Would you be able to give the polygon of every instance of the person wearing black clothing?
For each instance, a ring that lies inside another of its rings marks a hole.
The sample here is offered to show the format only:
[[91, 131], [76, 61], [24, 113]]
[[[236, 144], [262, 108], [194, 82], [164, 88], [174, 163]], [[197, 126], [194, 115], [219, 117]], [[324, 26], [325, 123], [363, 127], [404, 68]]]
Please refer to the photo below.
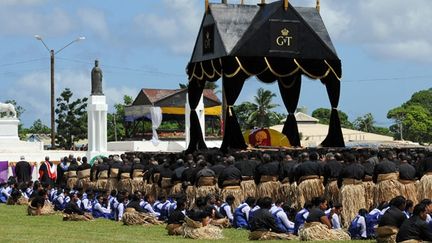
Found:
[[414, 209], [413, 216], [405, 221], [401, 226], [397, 235], [396, 240], [397, 242], [401, 242], [411, 240], [424, 241], [428, 242], [432, 242], [432, 232], [429, 228], [428, 224], [426, 222], [427, 212], [425, 204], [417, 204]]
[[24, 182], [25, 183], [31, 181], [31, 174], [32, 172], [31, 165], [26, 161], [24, 156], [20, 156], [20, 161], [16, 164], [15, 169], [15, 173], [17, 178], [17, 182], [20, 183]]
[[79, 167], [78, 165], [77, 172], [78, 181], [77, 183], [78, 187], [83, 188], [84, 192], [89, 186], [91, 181], [90, 179], [91, 173], [91, 165], [87, 163], [87, 158], [83, 156], [82, 161], [83, 162]]
[[108, 177], [107, 185], [106, 187], [107, 191], [117, 190], [118, 180], [119, 173], [120, 169], [122, 166], [119, 156], [115, 155], [117, 156], [114, 156], [113, 161], [110, 165], [110, 167]]
[[241, 189], [240, 185], [242, 176], [240, 170], [235, 167], [234, 164], [235, 160], [233, 156], [229, 156], [226, 162], [228, 166], [224, 168], [219, 177], [218, 182], [219, 187], [221, 190], [221, 194], [222, 198], [226, 198], [230, 195], [236, 196], [232, 206], [235, 208], [244, 200]]
[[376, 191], [375, 204], [379, 204], [381, 202], [385, 201], [389, 201], [393, 198], [401, 194], [399, 190], [398, 173], [398, 169], [395, 163], [390, 161], [385, 158], [387, 154], [383, 151], [380, 151], [378, 155], [380, 162], [375, 166], [373, 178], [374, 183], [376, 183]]
[[416, 175], [416, 170], [413, 166], [409, 164], [407, 160], [407, 157], [404, 153], [400, 155], [400, 161], [398, 166], [400, 187], [401, 195], [405, 197], [408, 201], [408, 199], [412, 201], [415, 206], [418, 202], [417, 194]]
[[256, 195], [256, 185], [254, 181], [254, 176], [256, 167], [259, 163], [257, 160], [253, 159], [249, 159], [247, 154], [245, 153], [244, 153], [241, 160], [235, 162], [234, 166], [240, 170], [242, 177], [242, 181], [240, 185], [241, 188], [243, 193], [244, 198], [251, 197], [255, 197]]
[[359, 210], [366, 207], [365, 194], [365, 190], [363, 185], [363, 181], [365, 174], [363, 166], [357, 162], [355, 156], [350, 153], [345, 153], [345, 162], [346, 166], [341, 170], [338, 180], [338, 185], [341, 189], [340, 198], [342, 205], [343, 209], [341, 215], [344, 221], [344, 226], [348, 227], [350, 223], [356, 216]]
[[176, 162], [176, 167], [173, 172], [173, 174], [171, 178], [171, 182], [173, 186], [171, 192], [171, 194], [175, 195], [181, 192], [182, 190], [182, 174], [187, 168], [184, 163], [183, 159], [178, 159]]
[[330, 201], [335, 202], [339, 202], [339, 196], [340, 192], [337, 183], [340, 173], [343, 167], [342, 163], [336, 160], [333, 153], [327, 153], [326, 156], [326, 162], [324, 166], [323, 167], [323, 173], [324, 179], [323, 184], [325, 187], [325, 197]]
[[68, 168], [67, 177], [66, 187], [70, 189], [73, 189], [77, 184], [77, 173], [78, 165], [76, 161], [72, 161]]
[[181, 227], [184, 222], [185, 217], [185, 213], [184, 213], [186, 205], [186, 202], [184, 198], [181, 198], [177, 199], [177, 205], [176, 209], [172, 212], [168, 218], [167, 224], [166, 228], [168, 232], [168, 235], [182, 235], [182, 232]]
[[219, 155], [217, 155], [215, 159], [216, 161], [216, 163], [212, 166], [209, 168], [215, 172], [216, 179], [217, 177], [218, 179], [221, 173], [224, 169], [226, 166], [223, 162], [222, 157]]
[[110, 167], [107, 161], [106, 160], [102, 160], [104, 161], [96, 166], [98, 167], [95, 168], [95, 179], [96, 183], [95, 185], [96, 189], [101, 190], [105, 190], [107, 185], [109, 170]]
[[131, 208], [136, 209], [134, 210], [138, 212], [142, 212], [144, 213], [148, 212], [148, 211], [140, 206], [140, 200], [137, 194], [132, 194], [130, 202], [127, 204], [127, 208]]
[[119, 181], [118, 186], [118, 190], [121, 191], [126, 191], [130, 193], [132, 193], [132, 179], [131, 181], [132, 165], [128, 162], [124, 162], [124, 164], [120, 167], [119, 171], [118, 180]]
[[174, 173], [172, 169], [171, 170], [170, 165], [167, 161], [157, 167], [160, 174], [158, 182], [158, 185], [161, 189], [161, 193], [162, 193], [166, 196], [168, 196], [170, 193], [172, 186], [172, 182], [171, 184], [173, 173]]
[[402, 196], [397, 196], [390, 201], [390, 207], [384, 214], [381, 218], [379, 222], [379, 227], [384, 226], [388, 226], [392, 227], [399, 228], [405, 220], [406, 218], [405, 213], [404, 215], [403, 211], [405, 208], [406, 203], [406, 199]]
[[280, 167], [280, 163], [277, 161], [273, 161], [270, 155], [265, 153], [262, 157], [262, 163], [256, 167], [254, 178], [255, 182], [257, 185], [257, 197], [264, 197], [277, 198], [278, 196], [280, 185], [278, 180], [282, 172]]
[[78, 197], [76, 193], [74, 193], [69, 196], [71, 196], [71, 200], [70, 201], [66, 206], [63, 212], [66, 214], [73, 215], [71, 214], [86, 216], [88, 217], [84, 217], [83, 220], [85, 220], [84, 218], [92, 219], [90, 215], [87, 216], [83, 210], [77, 205]]
[[254, 216], [250, 219], [249, 223], [250, 229], [249, 240], [259, 240], [263, 239], [268, 240], [284, 239], [288, 239], [289, 235], [283, 233], [283, 230], [278, 227], [275, 221], [275, 219], [269, 211], [272, 205], [272, 198], [266, 197], [261, 200], [260, 209], [254, 212]]
[[327, 204], [327, 200], [321, 197], [316, 197], [312, 199], [312, 202], [314, 206], [309, 212], [309, 214], [306, 220], [307, 223], [317, 222], [326, 225], [330, 230], [332, 227], [331, 223], [328, 217], [326, 216], [325, 211], [326, 210], [328, 206]]
[[418, 173], [418, 177], [420, 180], [420, 182], [418, 186], [418, 194], [419, 198], [432, 198], [432, 191], [430, 187], [430, 186], [432, 182], [432, 157], [430, 156], [426, 158], [419, 161], [419, 163], [417, 167]]
[[37, 216], [37, 215], [41, 215], [42, 211], [41, 211], [45, 204], [45, 201], [48, 200], [48, 196], [46, 191], [43, 189], [42, 189], [37, 192], [37, 196], [32, 199], [28, 207], [28, 215]]
[[39, 181], [43, 184], [49, 185], [53, 186], [57, 176], [57, 167], [51, 162], [49, 157], [47, 156], [46, 155], [45, 160], [41, 165], [39, 169]]
[[316, 161], [318, 157], [317, 153], [311, 153], [312, 158], [309, 161], [309, 156], [306, 152], [301, 155], [302, 163], [296, 168], [295, 172], [297, 184], [298, 197], [297, 202], [297, 208], [302, 208], [305, 203], [315, 197], [321, 197], [324, 193], [324, 187], [322, 183], [320, 178], [322, 174], [321, 171], [321, 166]]
[[144, 176], [145, 166], [141, 161], [139, 158], [134, 158], [132, 167], [132, 171], [131, 175], [132, 179], [132, 192], [139, 191], [143, 191], [144, 189]]

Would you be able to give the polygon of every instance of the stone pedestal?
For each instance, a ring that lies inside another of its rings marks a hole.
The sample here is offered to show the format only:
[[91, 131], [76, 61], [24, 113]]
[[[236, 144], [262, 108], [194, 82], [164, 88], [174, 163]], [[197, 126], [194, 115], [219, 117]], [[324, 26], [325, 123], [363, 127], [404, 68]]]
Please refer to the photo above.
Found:
[[107, 154], [107, 116], [108, 106], [106, 102], [106, 97], [102, 95], [91, 95], [88, 100], [87, 110], [88, 116], [88, 147], [87, 156], [88, 160], [92, 159], [95, 156], [103, 154]]
[[[188, 94], [187, 96], [186, 94], [185, 114], [185, 126], [186, 132], [185, 130], [186, 140], [186, 149], [188, 148], [190, 140], [190, 116], [191, 110], [189, 106]], [[201, 97], [197, 107], [196, 110], [200, 124], [203, 136], [204, 136], [204, 142], [205, 140], [205, 112], [203, 99], [203, 95], [201, 95]]]
[[19, 120], [15, 118], [0, 118], [0, 141], [5, 141], [3, 142], [12, 141], [19, 141], [18, 130]]

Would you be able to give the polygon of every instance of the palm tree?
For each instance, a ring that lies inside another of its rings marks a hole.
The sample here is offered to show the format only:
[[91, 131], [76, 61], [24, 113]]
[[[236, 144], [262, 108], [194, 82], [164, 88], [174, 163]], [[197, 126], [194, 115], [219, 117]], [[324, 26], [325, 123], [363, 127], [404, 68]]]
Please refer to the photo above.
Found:
[[354, 122], [356, 128], [361, 131], [368, 132], [372, 132], [372, 134], [375, 130], [375, 121], [373, 116], [371, 113], [367, 113], [362, 117], [358, 117]]
[[273, 97], [276, 97], [276, 94], [275, 94], [269, 90], [266, 90], [262, 88], [259, 88], [257, 94], [254, 98], [254, 103], [256, 104], [257, 108], [257, 109], [253, 111], [250, 115], [248, 119], [248, 123], [251, 124], [256, 124], [256, 126], [261, 127], [267, 127], [270, 125], [271, 119], [278, 115], [276, 113], [271, 111], [273, 109], [278, 106], [277, 104], [273, 104], [272, 101]]

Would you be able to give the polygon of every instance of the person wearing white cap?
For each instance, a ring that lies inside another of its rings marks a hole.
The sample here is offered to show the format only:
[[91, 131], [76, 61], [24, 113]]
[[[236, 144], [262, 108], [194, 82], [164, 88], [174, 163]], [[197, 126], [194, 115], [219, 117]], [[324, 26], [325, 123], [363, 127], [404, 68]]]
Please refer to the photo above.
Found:
[[25, 162], [25, 158], [24, 156], [20, 156], [20, 161], [16, 164], [15, 169], [15, 173], [17, 178], [17, 182], [20, 183], [24, 182], [26, 183], [30, 181], [31, 181], [32, 177], [31, 176], [32, 171], [31, 166], [26, 160]]

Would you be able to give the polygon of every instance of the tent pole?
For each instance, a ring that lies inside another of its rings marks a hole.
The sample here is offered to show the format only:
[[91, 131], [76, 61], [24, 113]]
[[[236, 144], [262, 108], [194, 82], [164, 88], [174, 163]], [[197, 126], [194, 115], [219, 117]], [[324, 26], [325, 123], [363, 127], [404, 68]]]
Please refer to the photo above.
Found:
[[289, 4], [287, 3], [289, 3], [288, 0], [284, 0], [284, 8], [286, 12], [288, 9]]
[[316, 8], [319, 13], [320, 11], [320, 0], [317, 0], [316, 3]]
[[205, 12], [208, 13], [209, 7], [209, 0], [205, 0]]

